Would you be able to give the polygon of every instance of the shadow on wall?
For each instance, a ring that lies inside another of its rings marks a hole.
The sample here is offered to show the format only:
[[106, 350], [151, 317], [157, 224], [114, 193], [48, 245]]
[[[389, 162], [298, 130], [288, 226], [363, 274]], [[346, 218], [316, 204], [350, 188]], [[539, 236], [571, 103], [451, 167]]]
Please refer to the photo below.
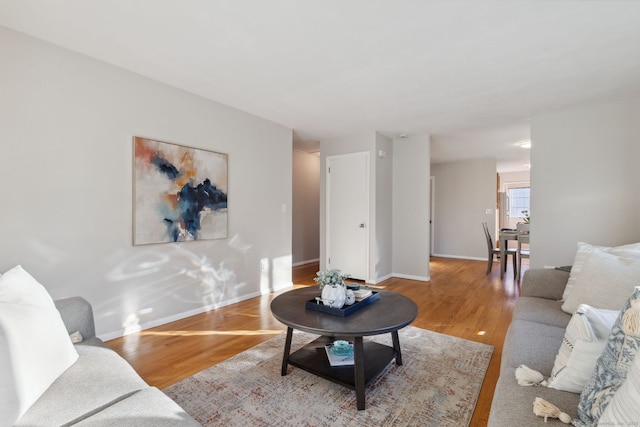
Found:
[[106, 281], [112, 285], [105, 290], [111, 297], [94, 306], [96, 319], [116, 318], [121, 320], [124, 335], [140, 331], [146, 316], [159, 324], [175, 319], [156, 319], [152, 314], [155, 307], [167, 307], [162, 311], [176, 314], [180, 313], [189, 315], [211, 310], [235, 301], [251, 293], [244, 278], [248, 271], [247, 253], [251, 247], [238, 234], [227, 241], [211, 242], [209, 254], [197, 253], [190, 251], [189, 244], [154, 245], [145, 247], [133, 254], [127, 252], [120, 255], [121, 261], [107, 273]]

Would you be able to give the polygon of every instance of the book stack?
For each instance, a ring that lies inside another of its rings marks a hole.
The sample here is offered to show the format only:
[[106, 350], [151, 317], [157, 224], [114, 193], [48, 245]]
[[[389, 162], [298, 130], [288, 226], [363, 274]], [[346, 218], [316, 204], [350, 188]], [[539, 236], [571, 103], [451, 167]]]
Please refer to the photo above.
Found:
[[372, 295], [372, 291], [369, 289], [358, 289], [360, 290], [355, 290], [353, 291], [355, 298], [356, 302], [362, 301], [364, 299]]
[[346, 366], [353, 365], [354, 361], [353, 344], [350, 344], [351, 350], [349, 354], [345, 355], [336, 354], [330, 350], [334, 346], [331, 344], [327, 344], [329, 345], [325, 345], [325, 349], [329, 362], [331, 366]]

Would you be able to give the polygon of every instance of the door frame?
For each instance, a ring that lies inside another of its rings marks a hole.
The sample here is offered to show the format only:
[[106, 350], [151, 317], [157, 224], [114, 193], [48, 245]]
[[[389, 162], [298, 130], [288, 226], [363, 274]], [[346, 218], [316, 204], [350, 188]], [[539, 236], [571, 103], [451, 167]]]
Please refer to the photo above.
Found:
[[429, 255], [434, 256], [435, 236], [434, 238], [435, 232], [435, 205], [436, 201], [435, 196], [435, 176], [430, 176], [430, 199], [429, 216], [430, 228], [429, 226], [430, 232], [430, 242]]
[[371, 210], [371, 157], [369, 151], [362, 151], [353, 153], [334, 155], [326, 157], [325, 166], [325, 186], [326, 190], [325, 199], [325, 222], [326, 226], [325, 237], [325, 265], [330, 268], [331, 246], [331, 179], [330, 168], [332, 159], [352, 157], [363, 157], [366, 162], [365, 180], [366, 190], [366, 226], [368, 229], [365, 234], [367, 253], [365, 259], [365, 282], [369, 282], [370, 278], [371, 254], [371, 235], [372, 231]]

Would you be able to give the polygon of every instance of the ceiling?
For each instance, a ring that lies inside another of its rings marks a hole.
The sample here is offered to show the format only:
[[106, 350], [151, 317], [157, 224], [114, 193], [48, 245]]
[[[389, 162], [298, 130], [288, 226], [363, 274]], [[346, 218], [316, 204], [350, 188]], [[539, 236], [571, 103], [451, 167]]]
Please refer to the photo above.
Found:
[[447, 161], [475, 157], [495, 157], [501, 167], [526, 164], [529, 153], [514, 146], [518, 140], [529, 138], [529, 116], [582, 102], [640, 92], [640, 1], [553, 1], [299, 0], [110, 0], [0, 0], [0, 24], [36, 37], [295, 129], [295, 143], [300, 144], [376, 130], [389, 135], [431, 133], [433, 161]]

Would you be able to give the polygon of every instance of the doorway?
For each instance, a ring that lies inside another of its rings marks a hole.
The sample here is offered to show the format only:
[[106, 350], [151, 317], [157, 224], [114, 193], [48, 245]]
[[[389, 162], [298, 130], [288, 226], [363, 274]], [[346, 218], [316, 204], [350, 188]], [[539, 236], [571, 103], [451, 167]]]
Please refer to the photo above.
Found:
[[369, 151], [351, 154], [330, 156], [326, 160], [326, 225], [327, 269], [339, 269], [344, 273], [355, 279], [369, 280], [369, 252], [370, 220], [369, 216], [370, 190], [369, 164], [370, 160]]

